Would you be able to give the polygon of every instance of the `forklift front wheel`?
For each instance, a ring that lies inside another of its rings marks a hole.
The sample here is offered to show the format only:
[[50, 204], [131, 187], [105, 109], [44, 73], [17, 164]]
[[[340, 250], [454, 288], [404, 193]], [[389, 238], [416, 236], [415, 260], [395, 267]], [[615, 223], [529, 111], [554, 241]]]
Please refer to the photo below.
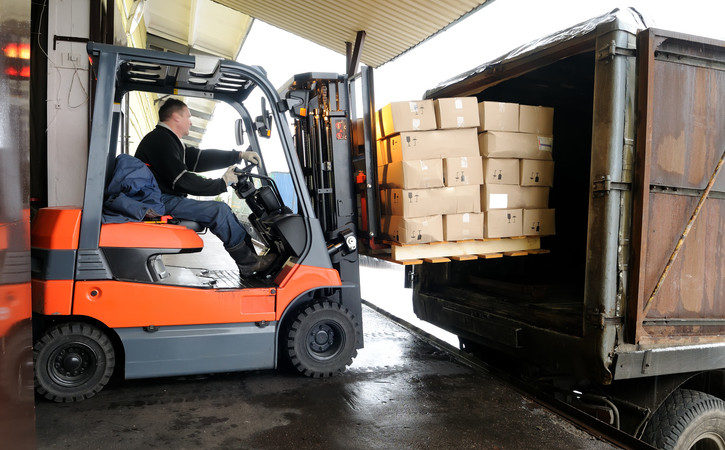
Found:
[[326, 301], [309, 306], [299, 313], [289, 329], [287, 343], [287, 355], [291, 364], [299, 372], [311, 377], [329, 377], [343, 372], [357, 354], [356, 348], [360, 333], [360, 326], [356, 319], [348, 309], [336, 303]]
[[113, 346], [106, 334], [94, 326], [84, 323], [66, 323], [54, 327], [45, 333], [36, 343], [34, 347], [36, 391], [48, 399], [58, 402], [79, 401], [93, 396], [104, 387], [112, 375], [115, 365], [115, 358]]

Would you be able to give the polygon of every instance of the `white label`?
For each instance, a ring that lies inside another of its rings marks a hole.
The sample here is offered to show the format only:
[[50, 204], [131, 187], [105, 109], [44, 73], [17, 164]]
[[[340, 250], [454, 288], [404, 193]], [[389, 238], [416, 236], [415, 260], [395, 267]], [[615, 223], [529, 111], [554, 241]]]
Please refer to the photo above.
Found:
[[421, 170], [424, 171], [428, 170], [428, 168], [427, 164], [423, 161], [421, 160], [420, 162]]
[[418, 112], [418, 106], [417, 102], [409, 102], [409, 107], [411, 112], [417, 114]]
[[462, 222], [465, 223], [469, 223], [470, 221], [470, 214], [468, 213], [464, 213], [462, 218]]
[[464, 126], [464, 117], [462, 116], [457, 116], [457, 127], [459, 127], [459, 128]]
[[461, 168], [468, 168], [467, 157], [461, 157]]
[[540, 151], [547, 151], [551, 152], [553, 147], [553, 138], [551, 137], [542, 136], [538, 136], [538, 146]]
[[415, 117], [412, 121], [412, 125], [414, 129], [419, 129], [420, 127], [420, 119], [416, 118]]
[[488, 208], [493, 209], [507, 209], [508, 205], [508, 194], [489, 194]]
[[463, 107], [462, 99], [456, 98], [454, 101], [455, 110], [456, 109], [462, 109]]

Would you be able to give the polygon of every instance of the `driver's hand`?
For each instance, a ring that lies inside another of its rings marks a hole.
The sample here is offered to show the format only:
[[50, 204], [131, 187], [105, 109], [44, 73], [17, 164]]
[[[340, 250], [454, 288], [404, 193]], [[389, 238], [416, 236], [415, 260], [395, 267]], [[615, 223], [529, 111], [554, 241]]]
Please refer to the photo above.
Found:
[[227, 186], [230, 186], [238, 181], [238, 177], [234, 172], [235, 166], [230, 166], [223, 175], [222, 178]]
[[261, 161], [260, 157], [257, 152], [251, 151], [245, 151], [240, 153], [241, 160], [245, 160], [253, 164], [258, 165], [259, 165]]

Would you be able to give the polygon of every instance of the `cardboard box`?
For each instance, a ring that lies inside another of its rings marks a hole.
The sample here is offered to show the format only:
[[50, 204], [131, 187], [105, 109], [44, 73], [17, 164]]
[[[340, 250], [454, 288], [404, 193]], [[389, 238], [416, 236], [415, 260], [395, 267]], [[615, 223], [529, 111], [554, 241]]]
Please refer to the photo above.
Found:
[[531, 133], [550, 136], [553, 135], [553, 119], [554, 109], [550, 107], [524, 105], [520, 105], [519, 114], [519, 123], [518, 132]]
[[483, 158], [482, 161], [482, 166], [484, 181], [485, 184], [503, 184], [518, 185], [520, 177], [519, 159], [505, 159]]
[[548, 207], [549, 187], [525, 187], [510, 185], [485, 184], [482, 188], [481, 203], [484, 210], [503, 209], [536, 209]]
[[484, 237], [489, 238], [495, 238], [521, 236], [523, 235], [522, 216], [522, 209], [502, 209], [498, 210], [485, 211]]
[[387, 164], [382, 166], [378, 166], [378, 182], [380, 186], [393, 188], [412, 189], [421, 189], [444, 186], [443, 177], [443, 165], [441, 159], [428, 159], [430, 160], [407, 161], [403, 161]]
[[531, 160], [523, 159], [520, 163], [520, 186], [544, 186], [553, 187], [554, 161]]
[[381, 205], [381, 209], [384, 214], [402, 216], [406, 218], [430, 216], [438, 213], [439, 208], [438, 199], [435, 193], [435, 189], [418, 189], [414, 190], [396, 189], [384, 189], [379, 192]]
[[480, 186], [476, 185], [466, 186], [449, 187], [426, 189], [384, 189], [380, 190], [381, 209], [385, 215], [398, 215], [407, 218], [428, 216], [438, 214], [481, 213], [481, 203]]
[[389, 153], [389, 139], [382, 139], [376, 141], [377, 158], [377, 166], [385, 165], [391, 162], [388, 157]]
[[464, 214], [443, 215], [443, 223], [444, 237], [445, 241], [456, 241], [476, 239], [482, 239], [484, 232], [484, 213], [462, 213]]
[[456, 130], [438, 130], [414, 132], [404, 132], [387, 138], [383, 150], [385, 163], [403, 161], [450, 157], [473, 156], [479, 156], [478, 141], [476, 130], [471, 128]]
[[381, 230], [384, 235], [397, 242], [403, 244], [420, 244], [434, 242], [439, 242], [444, 240], [442, 215], [433, 215], [419, 218], [404, 218], [400, 216], [381, 216]]
[[378, 138], [386, 137], [400, 132], [409, 131], [413, 131], [432, 130], [436, 129], [436, 123], [434, 106], [432, 100], [423, 100], [419, 101], [395, 102], [388, 104], [380, 110], [377, 122], [379, 126]]
[[355, 148], [359, 147], [364, 146], [364, 126], [362, 117], [357, 119], [355, 119], [352, 125], [352, 137], [353, 147]]
[[523, 212], [523, 235], [532, 236], [555, 235], [555, 209], [525, 209]]
[[519, 131], [519, 105], [515, 103], [508, 103], [489, 101], [485, 101], [478, 104], [480, 122], [478, 127], [478, 131], [504, 131], [515, 132]]
[[443, 159], [443, 180], [445, 186], [480, 185], [483, 184], [482, 158], [479, 156], [462, 156], [464, 157], [446, 158]]
[[479, 135], [479, 146], [481, 155], [486, 157], [497, 158], [513, 158], [547, 160], [552, 160], [553, 137], [526, 133], [521, 133], [494, 131], [488, 131]]
[[476, 97], [457, 97], [455, 98], [441, 98], [434, 101], [437, 129], [473, 128], [478, 127], [480, 123]]
[[481, 212], [481, 208], [480, 185], [465, 186], [447, 187], [435, 189], [433, 194], [436, 204], [437, 213], [444, 214], [477, 213]]

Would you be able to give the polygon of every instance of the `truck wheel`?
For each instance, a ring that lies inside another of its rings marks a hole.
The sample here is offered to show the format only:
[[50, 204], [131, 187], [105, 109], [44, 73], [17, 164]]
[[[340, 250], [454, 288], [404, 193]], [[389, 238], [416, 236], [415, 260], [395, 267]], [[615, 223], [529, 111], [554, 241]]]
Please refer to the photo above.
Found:
[[290, 327], [287, 337], [287, 355], [290, 363], [298, 371], [309, 377], [330, 377], [343, 372], [357, 354], [356, 348], [360, 333], [360, 327], [356, 319], [348, 309], [338, 304], [326, 301], [309, 306], [300, 312]]
[[46, 332], [35, 344], [34, 349], [36, 391], [48, 399], [58, 402], [78, 401], [92, 397], [104, 387], [112, 375], [115, 365], [114, 349], [108, 337], [96, 327], [83, 323], [67, 323], [55, 327]]
[[725, 449], [725, 402], [717, 397], [694, 390], [680, 389], [674, 392], [660, 407], [655, 413], [647, 426], [643, 435], [643, 440], [658, 448], [665, 449], [701, 449], [705, 450], [716, 449]]

